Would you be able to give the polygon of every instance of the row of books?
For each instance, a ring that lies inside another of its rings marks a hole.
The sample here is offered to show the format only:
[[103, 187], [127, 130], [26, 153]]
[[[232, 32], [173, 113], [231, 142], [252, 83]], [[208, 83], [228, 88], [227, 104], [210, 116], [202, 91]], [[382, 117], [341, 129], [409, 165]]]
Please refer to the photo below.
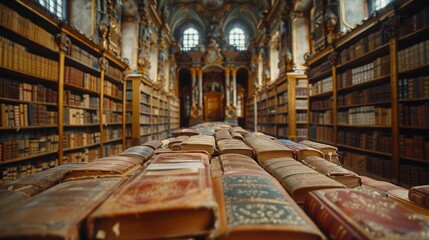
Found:
[[100, 132], [95, 131], [90, 129], [87, 129], [83, 130], [74, 130], [73, 132], [65, 131], [63, 137], [63, 147], [66, 149], [71, 148], [84, 147], [90, 145], [97, 144], [95, 143], [100, 143]]
[[413, 78], [405, 78], [399, 79], [398, 84], [398, 89], [399, 99], [409, 99], [428, 98], [429, 96], [429, 77], [427, 74], [426, 76], [422, 76]]
[[289, 118], [287, 114], [277, 114], [275, 117], [275, 122], [278, 123], [288, 124], [289, 122]]
[[64, 105], [69, 106], [87, 108], [95, 109], [99, 109], [100, 98], [97, 96], [93, 96], [89, 94], [76, 93], [73, 91], [69, 90], [65, 90], [64, 93], [63, 102], [64, 100]]
[[310, 99], [310, 109], [313, 110], [328, 109], [333, 107], [333, 98], [332, 96], [328, 96], [330, 97], [322, 100], [316, 99], [318, 100], [312, 99]]
[[387, 153], [392, 153], [392, 138], [390, 132], [388, 133], [380, 131], [366, 131], [368, 130], [360, 131], [348, 130], [346, 131], [342, 130], [338, 130], [338, 144], [341, 144], [356, 147], [358, 148], [370, 150]]
[[328, 61], [324, 61], [324, 62], [317, 66], [318, 67], [309, 68], [308, 71], [308, 77], [311, 78], [316, 77], [324, 73], [331, 71], [332, 69], [331, 63]]
[[149, 115], [141, 115], [140, 113], [140, 122], [139, 120], [140, 124], [149, 124], [151, 123], [150, 119], [151, 119]]
[[334, 141], [334, 131], [333, 127], [322, 126], [314, 125], [310, 125], [309, 130], [309, 140], [314, 140], [323, 142], [328, 143], [333, 143]]
[[282, 114], [287, 114], [288, 110], [288, 105], [278, 105], [276, 111], [277, 113]]
[[391, 126], [391, 108], [380, 107], [370, 106], [365, 106], [361, 107], [348, 109], [347, 111], [338, 111], [337, 119], [338, 123], [343, 125], [362, 126]]
[[391, 160], [384, 158], [361, 153], [342, 150], [340, 153], [341, 158], [343, 159], [343, 163], [345, 167], [350, 168], [362, 175], [374, 175], [379, 176], [386, 179], [391, 179], [391, 171], [392, 165]]
[[310, 112], [310, 121], [311, 123], [324, 124], [333, 124], [333, 111], [331, 110], [327, 110], [329, 111], [321, 112]]
[[0, 151], [1, 161], [7, 161], [16, 159], [21, 158], [25, 158], [41, 154], [50, 152], [57, 151], [59, 142], [58, 135], [55, 133], [48, 133], [45, 135], [33, 134], [29, 133], [25, 134], [21, 134], [17, 133], [16, 138], [17, 139], [0, 141], [1, 148], [2, 152]]
[[122, 102], [118, 102], [118, 101], [107, 98], [105, 98], [103, 99], [104, 103], [104, 109], [106, 110], [122, 112], [123, 104]]
[[65, 164], [76, 163], [89, 162], [98, 158], [99, 158], [101, 151], [99, 146], [96, 147], [79, 149], [79, 151], [67, 152], [64, 153], [63, 159], [63, 163]]
[[419, 166], [415, 165], [407, 164], [404, 163], [399, 165], [399, 170], [400, 182], [409, 186], [416, 186], [424, 184], [427, 184], [429, 181], [429, 169]]
[[399, 109], [398, 116], [400, 126], [421, 127], [429, 127], [429, 102], [425, 101], [427, 102], [420, 102], [416, 104], [412, 104], [400, 103], [398, 109]]
[[64, 117], [63, 115], [64, 124], [69, 125], [76, 125], [91, 124], [95, 124], [99, 123], [100, 119], [98, 111], [89, 111], [84, 109], [80, 109], [65, 107], [64, 110]]
[[337, 89], [341, 89], [350, 86], [370, 81], [390, 74], [390, 58], [389, 54], [384, 56], [380, 57], [369, 63], [352, 69], [348, 69], [341, 73], [337, 74]]
[[95, 76], [89, 73], [84, 72], [81, 70], [73, 67], [67, 66], [65, 66], [65, 80], [64, 78], [65, 83], [83, 88], [99, 93], [100, 91], [100, 84], [101, 80], [100, 77]]
[[117, 112], [105, 111], [103, 114], [103, 123], [108, 124], [112, 124], [122, 123], [123, 121], [123, 117], [122, 113]]
[[0, 78], [0, 97], [19, 100], [23, 101], [43, 103], [52, 103], [56, 104], [58, 96], [57, 90], [46, 86], [42, 84], [34, 84], [23, 82], [17, 80], [13, 80], [2, 78]]
[[25, 38], [30, 40], [53, 51], [58, 51], [58, 46], [55, 40], [55, 36], [47, 31], [39, 25], [34, 23], [20, 14], [14, 10], [6, 6], [2, 3], [0, 3], [0, 26], [8, 29], [20, 35]]
[[377, 86], [364, 89], [360, 89], [343, 95], [338, 95], [338, 107], [345, 106], [367, 104], [385, 102], [391, 102], [391, 89], [389, 83]]
[[400, 146], [399, 150], [400, 156], [404, 157], [415, 158], [423, 160], [427, 160], [429, 163], [429, 138], [422, 135], [408, 135], [401, 134], [399, 137], [400, 144], [398, 145]]
[[32, 53], [27, 50], [27, 48], [17, 43], [2, 36], [0, 36], [0, 66], [4, 68], [19, 72], [19, 73], [26, 74], [36, 77], [46, 79], [52, 81], [57, 81], [59, 72], [58, 61], [54, 60], [38, 55]]
[[379, 47], [389, 42], [390, 39], [384, 34], [381, 29], [376, 31], [371, 33], [361, 38], [355, 43], [344, 49], [340, 52], [339, 59], [339, 63], [342, 64], [346, 63], [363, 55], [369, 52], [373, 51]]
[[58, 166], [58, 160], [57, 156], [50, 156], [46, 157], [35, 158], [31, 161], [22, 162], [14, 165], [10, 165], [2, 167], [0, 174], [0, 183], [13, 181], [14, 180], [20, 178], [46, 170], [53, 167]]
[[89, 53], [83, 49], [76, 45], [72, 44], [70, 48], [69, 47], [69, 51], [67, 54], [74, 59], [83, 64], [92, 68], [99, 69], [99, 63], [97, 57]]
[[427, 40], [418, 43], [410, 47], [405, 48], [398, 51], [398, 72], [402, 72], [418, 68], [419, 67], [425, 66], [429, 64], [429, 40]]
[[58, 124], [58, 112], [55, 110], [50, 110], [48, 106], [44, 105], [34, 104], [10, 104], [0, 103], [0, 119], [1, 127], [10, 128], [16, 128], [34, 126], [53, 126]]
[[116, 97], [122, 99], [123, 95], [123, 93], [122, 86], [116, 84], [108, 81], [104, 81], [104, 94], [108, 94], [107, 95]]
[[399, 31], [399, 36], [402, 37], [412, 33], [416, 32], [429, 26], [429, 7], [425, 7], [414, 14], [410, 16], [404, 17], [403, 21], [400, 26]]
[[309, 96], [312, 96], [324, 93], [331, 92], [332, 92], [333, 89], [332, 76], [330, 76], [322, 80], [318, 81], [314, 83], [309, 84]]
[[103, 148], [104, 148], [104, 156], [116, 156], [123, 152], [123, 144], [121, 143], [115, 142], [117, 143], [113, 143], [105, 144]]
[[295, 109], [298, 110], [304, 110], [308, 109], [308, 100], [306, 99], [296, 99], [295, 102]]
[[108, 76], [117, 80], [123, 80], [124, 74], [121, 70], [112, 66], [109, 66], [107, 69], [107, 73], [106, 73]]
[[105, 139], [105, 141], [114, 140], [121, 138], [122, 138], [123, 134], [122, 126], [118, 126], [120, 127], [109, 127], [104, 129], [103, 135], [103, 139]]
[[289, 130], [288, 126], [278, 126], [277, 129], [277, 135], [283, 137], [289, 136], [288, 135], [288, 128]]

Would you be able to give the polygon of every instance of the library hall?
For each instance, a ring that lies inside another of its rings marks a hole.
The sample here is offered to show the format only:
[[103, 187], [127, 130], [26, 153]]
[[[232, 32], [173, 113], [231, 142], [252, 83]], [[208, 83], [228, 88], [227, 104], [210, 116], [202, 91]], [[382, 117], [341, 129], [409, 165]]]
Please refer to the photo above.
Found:
[[414, 240], [429, 239], [429, 1], [425, 0], [0, 0], [0, 239], [30, 239], [103, 240], [107, 239], [258, 240]]

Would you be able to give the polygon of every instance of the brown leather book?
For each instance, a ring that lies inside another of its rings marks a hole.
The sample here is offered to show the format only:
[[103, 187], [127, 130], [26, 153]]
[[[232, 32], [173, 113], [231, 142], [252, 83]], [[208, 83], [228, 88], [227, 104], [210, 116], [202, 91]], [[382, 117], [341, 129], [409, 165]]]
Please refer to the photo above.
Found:
[[232, 128], [232, 132], [236, 132], [242, 135], [243, 136], [249, 133], [251, 133], [247, 130], [246, 130], [239, 126], [236, 126]]
[[232, 153], [241, 154], [249, 157], [252, 158], [254, 157], [254, 153], [253, 149], [244, 143], [243, 141], [235, 139], [225, 139], [217, 142], [217, 146], [220, 152], [220, 154], [227, 154]]
[[408, 195], [409, 199], [410, 200], [414, 203], [424, 208], [429, 209], [429, 185], [423, 185], [421, 186], [415, 186], [410, 188], [409, 191]]
[[217, 144], [220, 140], [231, 139], [232, 139], [232, 137], [230, 131], [225, 129], [221, 129], [217, 131], [216, 130], [215, 136], [215, 140]]
[[145, 162], [150, 159], [153, 155], [154, 154], [154, 150], [152, 147], [140, 145], [141, 146], [134, 146], [127, 149], [123, 152], [119, 154], [119, 156], [123, 156], [134, 157], [140, 158]]
[[241, 133], [237, 132], [231, 132], [231, 135], [233, 139], [235, 139], [240, 140], [244, 142], [245, 140], [245, 139]]
[[217, 239], [285, 239], [285, 237], [292, 239], [324, 239], [325, 237], [317, 227], [283, 189], [276, 180], [269, 176], [248, 175], [245, 170], [241, 171], [237, 171], [233, 174], [224, 175], [214, 178], [216, 197], [219, 203], [220, 211], [220, 218]]
[[[185, 140], [189, 138], [189, 136], [183, 135], [184, 136], [179, 136], [171, 140], [170, 141], [168, 145], [169, 148], [173, 150], [180, 150], [180, 144]], [[178, 149], [174, 149], [172, 148], [177, 148], [177, 146], [179, 146]]]
[[31, 197], [52, 187], [61, 182], [64, 178], [67, 173], [74, 169], [81, 167], [86, 166], [86, 163], [76, 163], [72, 164], [66, 164], [58, 166], [36, 173], [23, 177], [13, 181], [0, 184], [0, 189], [5, 190], [13, 190], [21, 192]]
[[198, 128], [182, 128], [179, 135], [183, 135], [190, 136], [199, 135], [199, 133]]
[[96, 239], [102, 237], [106, 239], [114, 239], [118, 238], [129, 239], [189, 238], [194, 237], [207, 237], [214, 233], [218, 206], [213, 191], [209, 165], [209, 156], [204, 152], [173, 152], [155, 155], [141, 174], [130, 180], [104, 202], [88, 219], [88, 239]]
[[30, 198], [31, 197], [22, 192], [13, 190], [0, 190], [0, 213], [4, 212], [10, 209], [24, 201]]
[[321, 143], [308, 140], [304, 140], [298, 143], [311, 147], [320, 151], [324, 154], [324, 158], [329, 161], [334, 163], [338, 165], [342, 165], [341, 164], [339, 160], [338, 155], [337, 153], [338, 149], [337, 147]]
[[355, 173], [331, 162], [326, 161], [324, 158], [316, 156], [311, 156], [305, 158], [301, 160], [301, 164], [302, 163], [307, 166], [332, 179], [341, 183], [350, 188], [358, 187], [362, 184], [359, 176]]
[[160, 140], [151, 140], [146, 142], [140, 145], [145, 146], [151, 147], [154, 151], [155, 150], [159, 148], [163, 145], [163, 142]]
[[304, 207], [307, 213], [325, 233], [333, 239], [428, 239], [429, 218], [414, 213], [388, 198], [377, 194], [373, 194], [355, 189], [328, 189], [309, 192], [305, 200]]
[[297, 143], [289, 140], [283, 139], [278, 139], [277, 141], [281, 144], [293, 150], [294, 152], [294, 159], [299, 160], [299, 161], [307, 157], [312, 156], [324, 157], [324, 154], [320, 151], [302, 144]]
[[106, 178], [104, 179], [87, 179], [61, 183], [17, 205], [13, 208], [6, 212], [2, 213], [2, 219], [7, 219], [7, 221], [0, 221], [0, 239], [80, 239], [81, 226], [88, 215], [115, 189], [122, 183], [123, 179], [119, 178]]
[[136, 170], [143, 164], [143, 160], [140, 158], [124, 156], [111, 156], [97, 159], [81, 167], [69, 171], [65, 177], [64, 181], [71, 181], [79, 179], [95, 178], [108, 177], [126, 177], [131, 174]]
[[181, 143], [180, 148], [182, 150], [202, 150], [207, 151], [211, 156], [214, 152], [215, 144], [215, 140], [213, 136], [201, 135], [194, 135], [196, 136], [192, 136], [185, 140]]
[[240, 154], [223, 154], [218, 157], [220, 158], [223, 173], [224, 172], [230, 172], [239, 169], [244, 169], [257, 171], [265, 175], [266, 171], [258, 165], [258, 163], [253, 159], [247, 156]]
[[365, 176], [360, 176], [362, 182], [362, 186], [366, 188], [368, 188], [378, 192], [381, 194], [386, 195], [387, 191], [393, 190], [396, 189], [404, 189], [404, 188], [394, 184], [386, 181], [382, 181], [378, 180]]
[[276, 161], [276, 163], [269, 165], [266, 169], [267, 173], [268, 172], [279, 181], [293, 199], [299, 204], [303, 204], [305, 196], [311, 191], [320, 189], [333, 188], [346, 188], [343, 184], [339, 183], [316, 171], [291, 158], [281, 158], [285, 161], [283, 163], [276, 159], [266, 161]]
[[277, 158], [282, 157], [293, 157], [293, 151], [290, 149], [284, 146], [273, 140], [266, 138], [256, 137], [252, 137], [250, 138], [246, 138], [246, 144], [248, 144], [255, 152], [256, 158], [260, 164], [269, 159]]

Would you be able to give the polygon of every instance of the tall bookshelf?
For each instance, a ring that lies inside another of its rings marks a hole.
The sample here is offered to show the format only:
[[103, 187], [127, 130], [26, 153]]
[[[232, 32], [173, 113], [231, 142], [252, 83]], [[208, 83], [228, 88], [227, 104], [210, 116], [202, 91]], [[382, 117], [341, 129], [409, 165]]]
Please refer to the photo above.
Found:
[[403, 0], [387, 6], [386, 8], [334, 42], [333, 47], [327, 47], [309, 60], [309, 81], [310, 99], [309, 103], [310, 113], [309, 138], [316, 141], [337, 145], [341, 151], [341, 157], [345, 166], [361, 174], [409, 186], [429, 183], [429, 130], [429, 108], [429, 62], [426, 56], [429, 52], [429, 4], [424, 1], [411, 1]]
[[159, 89], [156, 85], [149, 81], [139, 74], [129, 74], [126, 79], [126, 147], [138, 145], [150, 140], [163, 139], [167, 138], [173, 130], [178, 129], [180, 124], [180, 115], [179, 100], [173, 97], [169, 97], [165, 91]]
[[256, 118], [257, 122], [257, 129], [255, 130], [268, 133], [269, 128], [268, 115], [268, 100], [267, 102], [268, 97], [267, 90], [265, 89], [256, 97], [257, 99], [256, 107], [257, 109], [257, 114]]
[[255, 111], [256, 113], [255, 102], [255, 98], [253, 97], [251, 97], [246, 100], [246, 115], [245, 120], [246, 118], [246, 123], [245, 128], [249, 130], [254, 131], [255, 129], [255, 120], [256, 116]]
[[[58, 19], [36, 4], [30, 1], [13, 1], [5, 5], [0, 3], [0, 86], [0, 114], [1, 118], [0, 135], [0, 166], [1, 172], [0, 181], [7, 181], [65, 163], [88, 161], [123, 151], [122, 123], [123, 115], [123, 85], [122, 72], [127, 68], [127, 64], [111, 53], [103, 49], [70, 26]], [[110, 150], [103, 153], [103, 148]], [[112, 149], [117, 149], [115, 153]]]

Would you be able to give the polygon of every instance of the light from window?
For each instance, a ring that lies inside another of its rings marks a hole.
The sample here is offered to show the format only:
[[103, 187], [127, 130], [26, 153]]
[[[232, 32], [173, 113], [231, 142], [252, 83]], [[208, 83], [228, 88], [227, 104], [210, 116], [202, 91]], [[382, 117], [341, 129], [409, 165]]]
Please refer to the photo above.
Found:
[[45, 8], [58, 17], [62, 19], [66, 18], [65, 17], [64, 2], [63, 0], [39, 0], [39, 3]]
[[191, 27], [187, 29], [186, 29], [183, 34], [182, 51], [190, 51], [192, 47], [195, 47], [199, 42], [199, 34], [197, 30]]
[[390, 0], [374, 0], [374, 9], [377, 11], [383, 8], [390, 3]]
[[246, 50], [246, 38], [243, 30], [239, 28], [235, 28], [231, 30], [229, 34], [229, 43], [234, 46], [237, 47], [238, 50], [242, 51]]

